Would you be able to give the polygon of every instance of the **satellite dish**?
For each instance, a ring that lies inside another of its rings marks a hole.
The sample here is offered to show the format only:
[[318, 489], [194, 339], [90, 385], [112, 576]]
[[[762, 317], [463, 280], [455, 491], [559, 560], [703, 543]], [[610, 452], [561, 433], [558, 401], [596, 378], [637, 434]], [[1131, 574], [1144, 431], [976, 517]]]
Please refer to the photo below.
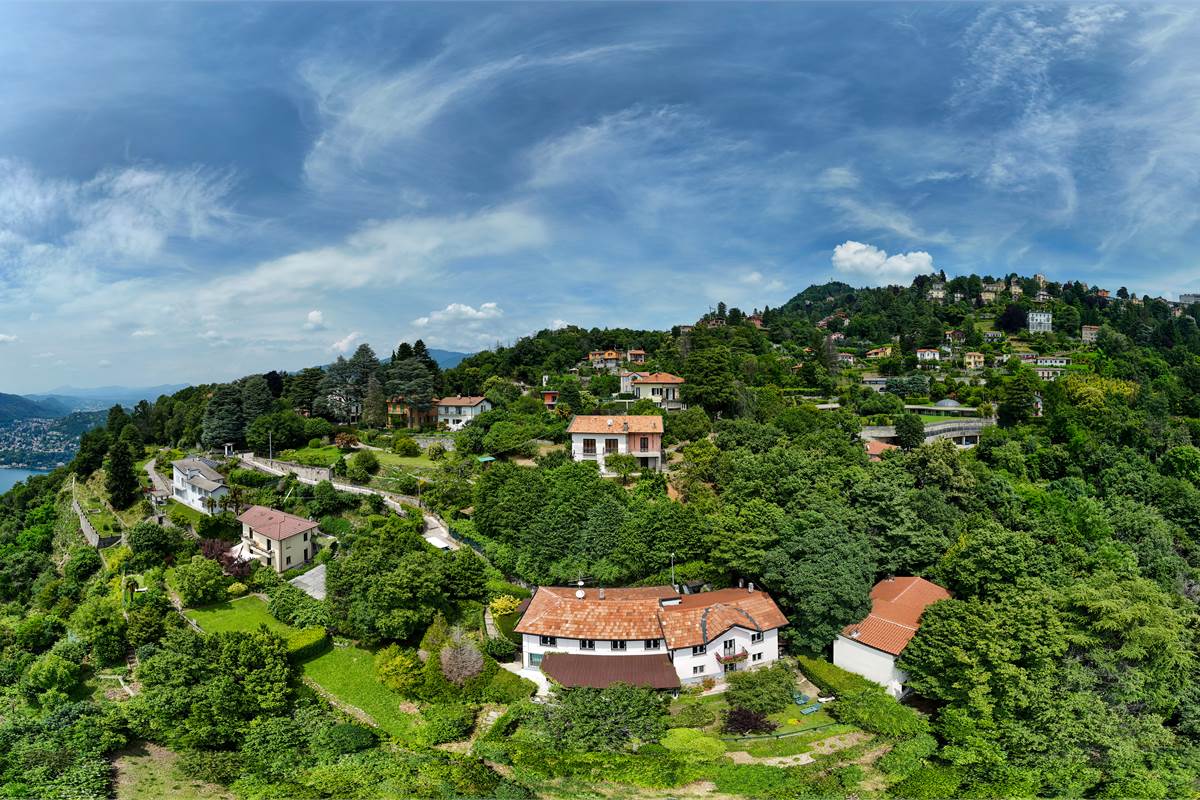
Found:
[[578, 589], [575, 594], [576, 598], [582, 600], [585, 596], [585, 591], [582, 589]]

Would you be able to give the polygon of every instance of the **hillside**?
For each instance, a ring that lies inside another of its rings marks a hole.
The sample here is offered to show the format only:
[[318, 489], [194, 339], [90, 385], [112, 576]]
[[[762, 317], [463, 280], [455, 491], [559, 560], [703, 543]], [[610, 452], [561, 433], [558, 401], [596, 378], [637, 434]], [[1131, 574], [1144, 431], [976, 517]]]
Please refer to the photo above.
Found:
[[36, 400], [16, 395], [0, 393], [0, 424], [17, 420], [40, 418], [56, 418], [68, 413], [70, 409], [66, 408], [59, 402], [52, 400]]

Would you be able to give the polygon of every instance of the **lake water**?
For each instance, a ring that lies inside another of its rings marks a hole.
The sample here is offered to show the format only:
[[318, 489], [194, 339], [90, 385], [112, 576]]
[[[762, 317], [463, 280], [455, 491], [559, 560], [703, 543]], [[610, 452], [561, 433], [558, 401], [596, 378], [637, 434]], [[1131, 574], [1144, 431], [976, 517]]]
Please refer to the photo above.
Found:
[[5, 493], [17, 483], [20, 482], [33, 475], [47, 474], [45, 471], [13, 468], [0, 468], [0, 494]]

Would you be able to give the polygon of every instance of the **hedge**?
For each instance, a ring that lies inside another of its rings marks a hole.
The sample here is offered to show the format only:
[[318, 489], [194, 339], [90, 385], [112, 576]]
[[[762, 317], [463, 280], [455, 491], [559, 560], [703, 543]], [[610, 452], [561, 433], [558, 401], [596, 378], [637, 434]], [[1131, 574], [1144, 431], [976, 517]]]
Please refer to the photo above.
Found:
[[326, 651], [331, 644], [326, 630], [322, 627], [312, 627], [303, 629], [292, 635], [287, 639], [287, 647], [289, 659], [294, 663], [300, 663], [316, 656]]
[[830, 713], [838, 720], [884, 736], [896, 738], [908, 738], [929, 732], [927, 721], [914, 710], [901, 704], [877, 684], [822, 660], [799, 656], [798, 661], [805, 675], [822, 690], [834, 693], [838, 699], [830, 705]]
[[912, 739], [898, 743], [878, 761], [879, 768], [886, 773], [901, 779], [905, 778], [924, 766], [925, 759], [931, 756], [937, 749], [937, 743], [933, 736], [926, 734], [921, 734]]

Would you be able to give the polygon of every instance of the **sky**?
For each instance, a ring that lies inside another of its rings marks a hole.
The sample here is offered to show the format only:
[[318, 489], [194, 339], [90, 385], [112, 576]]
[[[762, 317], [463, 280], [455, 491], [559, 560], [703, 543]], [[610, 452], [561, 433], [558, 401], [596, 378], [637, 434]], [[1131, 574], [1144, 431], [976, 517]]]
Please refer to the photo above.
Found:
[[745, 309], [780, 304], [810, 284], [837, 278], [856, 285], [906, 283], [922, 272], [1000, 274], [1013, 271], [1171, 297], [1200, 285], [1200, 7], [1151, 5], [825, 4], [278, 4], [0, 5], [0, 392], [36, 392], [62, 386], [204, 382], [327, 362], [366, 341], [383, 355], [400, 341], [422, 339], [431, 347], [470, 352], [563, 324], [662, 328], [691, 321], [720, 301]]

